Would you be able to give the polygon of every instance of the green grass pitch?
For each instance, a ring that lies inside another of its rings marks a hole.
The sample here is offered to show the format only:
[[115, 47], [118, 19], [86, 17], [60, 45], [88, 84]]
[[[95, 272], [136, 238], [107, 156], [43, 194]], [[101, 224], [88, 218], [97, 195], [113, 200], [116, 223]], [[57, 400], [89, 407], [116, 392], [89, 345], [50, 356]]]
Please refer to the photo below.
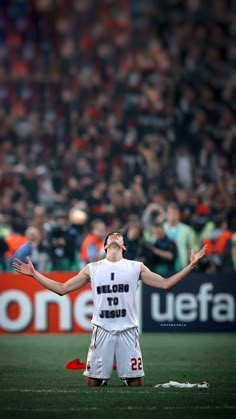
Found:
[[[176, 334], [142, 334], [141, 339], [145, 372], [145, 388], [124, 388], [114, 371], [108, 386], [100, 388], [87, 388], [81, 371], [70, 371], [63, 368], [68, 360], [78, 358], [85, 362], [90, 335], [42, 335], [32, 336], [13, 335], [0, 337], [0, 417], [4, 419], [13, 418], [96, 418], [124, 419], [129, 418], [194, 418], [236, 418], [236, 334]], [[155, 384], [167, 382], [167, 380], [197, 382], [205, 379], [211, 386], [207, 389], [172, 389], [154, 388]]]

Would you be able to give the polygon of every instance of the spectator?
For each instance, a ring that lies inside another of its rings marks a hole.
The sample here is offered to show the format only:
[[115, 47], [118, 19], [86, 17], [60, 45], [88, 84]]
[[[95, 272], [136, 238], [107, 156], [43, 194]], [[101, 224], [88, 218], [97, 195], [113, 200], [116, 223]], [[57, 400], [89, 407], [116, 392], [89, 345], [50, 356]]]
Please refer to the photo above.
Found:
[[104, 222], [98, 219], [94, 219], [91, 224], [91, 233], [88, 233], [81, 245], [79, 260], [80, 258], [80, 266], [82, 267], [88, 263], [96, 261], [102, 258], [102, 254], [104, 257], [104, 249], [103, 242], [106, 235], [106, 226]]
[[142, 252], [143, 248], [142, 243], [142, 230], [139, 224], [132, 222], [130, 222], [125, 229], [124, 233], [124, 237], [127, 249], [126, 251], [125, 258], [128, 259], [133, 260], [137, 260], [143, 257]]
[[7, 266], [6, 253], [9, 248], [6, 241], [3, 237], [0, 236], [0, 270], [4, 272], [5, 271], [7, 270]]
[[192, 239], [193, 247], [195, 250], [200, 249], [203, 241], [215, 228], [215, 225], [213, 221], [212, 222], [211, 206], [207, 199], [202, 199], [202, 203], [201, 201], [195, 208], [195, 211], [191, 219], [191, 225]]
[[7, 237], [10, 233], [10, 228], [7, 223], [6, 218], [7, 217], [3, 215], [5, 214], [0, 213], [0, 237], [4, 237], [3, 238]]
[[18, 248], [12, 257], [12, 259], [18, 259], [22, 261], [22, 262], [26, 262], [26, 257], [29, 256], [32, 262], [36, 266], [44, 272], [48, 270], [48, 250], [43, 242], [40, 230], [33, 226], [29, 226], [26, 231], [25, 234], [28, 240], [27, 242]]
[[181, 222], [180, 221], [180, 212], [178, 207], [176, 203], [172, 202], [173, 203], [169, 203], [167, 207], [166, 220], [164, 223], [164, 228], [166, 233], [168, 237], [176, 243], [177, 249], [177, 256], [175, 264], [175, 270], [178, 270], [177, 266], [181, 267], [185, 265], [185, 261], [187, 261], [189, 256], [190, 250], [193, 244], [192, 239], [191, 230], [189, 226]]
[[152, 234], [152, 226], [155, 222], [159, 224], [163, 222], [165, 218], [165, 213], [164, 208], [162, 204], [152, 202], [152, 203], [148, 204], [145, 209], [142, 216], [142, 223], [144, 231], [144, 239], [148, 242], [153, 241]]
[[58, 209], [55, 213], [53, 220], [49, 224], [48, 222], [45, 240], [47, 241], [49, 257], [49, 262], [51, 266], [51, 270], [70, 270], [74, 262], [74, 236], [72, 231], [72, 238], [70, 232], [70, 227], [67, 215], [64, 210]]
[[[135, 2], [135, 13], [130, 13], [130, 1], [124, 0], [118, 7], [115, 1], [43, 1], [31, 2], [20, 0], [20, 7], [11, 0], [4, 0], [1, 21], [0, 60], [0, 123], [1, 129], [0, 168], [0, 212], [8, 217], [9, 228], [22, 234], [28, 225], [45, 224], [54, 219], [57, 208], [62, 206], [66, 214], [79, 200], [88, 203], [89, 219], [101, 218], [110, 230], [121, 229], [135, 214], [144, 224], [144, 235], [149, 241], [151, 222], [142, 217], [149, 205], [158, 203], [164, 208], [174, 200], [180, 205], [180, 221], [192, 226], [196, 206], [204, 196], [210, 198], [212, 216], [225, 214], [233, 225], [236, 157], [236, 110], [235, 105], [236, 79], [234, 2], [217, 2], [213, 9], [205, 2], [179, 1], [165, 0], [158, 2], [147, 0], [144, 8], [142, 2]], [[34, 219], [39, 206], [44, 208], [46, 221]]]
[[146, 243], [144, 255], [145, 255], [146, 265], [153, 271], [157, 273], [162, 274], [170, 273], [175, 271], [175, 263], [177, 255], [177, 249], [176, 245], [174, 241], [168, 238], [164, 228], [163, 223], [155, 222], [152, 226], [153, 243]]
[[5, 239], [6, 243], [7, 243], [8, 249], [6, 253], [6, 257], [8, 260], [12, 260], [11, 259], [17, 250], [18, 249], [27, 242], [28, 242], [28, 238], [24, 235], [26, 234], [21, 234], [17, 232], [12, 231]]
[[204, 263], [205, 271], [209, 273], [212, 273], [220, 271], [225, 273], [226, 272], [233, 272], [234, 268], [233, 263], [233, 243], [232, 238], [234, 233], [228, 229], [227, 220], [224, 218], [220, 217], [215, 220], [215, 228], [203, 241], [204, 245], [208, 245], [207, 257]]
[[232, 256], [233, 268], [235, 272], [236, 270], [236, 233], [234, 232], [232, 236]]
[[192, 188], [193, 182], [193, 157], [189, 152], [187, 148], [182, 146], [182, 147], [177, 148], [176, 156], [175, 161], [176, 168], [177, 182], [187, 190]]

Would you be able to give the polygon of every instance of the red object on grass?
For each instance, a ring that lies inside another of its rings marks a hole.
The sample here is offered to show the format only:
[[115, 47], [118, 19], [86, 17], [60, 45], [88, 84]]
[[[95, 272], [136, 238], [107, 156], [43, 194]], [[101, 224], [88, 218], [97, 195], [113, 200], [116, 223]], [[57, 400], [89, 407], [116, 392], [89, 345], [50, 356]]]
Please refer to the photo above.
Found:
[[84, 370], [86, 368], [86, 364], [85, 362], [81, 362], [79, 359], [76, 359], [68, 361], [66, 365], [65, 364], [65, 369], [76, 370]]
[[[65, 364], [65, 369], [72, 370], [85, 370], [86, 366], [86, 364], [85, 362], [81, 362], [79, 359], [76, 359], [68, 361], [66, 365]], [[113, 369], [114, 370], [116, 370], [116, 365], [114, 362]]]

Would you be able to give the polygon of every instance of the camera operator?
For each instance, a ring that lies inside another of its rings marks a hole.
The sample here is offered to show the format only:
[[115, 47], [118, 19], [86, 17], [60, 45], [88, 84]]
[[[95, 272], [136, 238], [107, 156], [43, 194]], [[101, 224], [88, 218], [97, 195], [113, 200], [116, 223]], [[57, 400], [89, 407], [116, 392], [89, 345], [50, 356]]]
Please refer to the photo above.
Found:
[[55, 215], [55, 219], [50, 223], [47, 236], [48, 242], [49, 254], [51, 266], [51, 270], [66, 270], [70, 269], [74, 262], [75, 256], [75, 236], [70, 234], [70, 226], [68, 222], [67, 215], [60, 211], [57, 211]]

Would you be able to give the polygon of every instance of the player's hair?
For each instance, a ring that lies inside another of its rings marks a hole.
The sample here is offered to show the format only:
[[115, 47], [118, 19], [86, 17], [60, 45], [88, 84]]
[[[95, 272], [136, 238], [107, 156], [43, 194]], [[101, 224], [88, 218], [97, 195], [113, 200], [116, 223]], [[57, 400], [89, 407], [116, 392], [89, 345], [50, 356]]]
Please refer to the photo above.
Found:
[[[106, 245], [108, 240], [109, 236], [113, 234], [118, 233], [123, 237], [124, 246], [126, 247], [126, 250], [123, 249], [122, 253], [123, 257], [127, 249], [127, 243], [125, 237], [119, 232], [110, 232], [106, 237], [104, 241], [104, 249]], [[105, 249], [105, 252], [107, 252], [107, 249]]]

